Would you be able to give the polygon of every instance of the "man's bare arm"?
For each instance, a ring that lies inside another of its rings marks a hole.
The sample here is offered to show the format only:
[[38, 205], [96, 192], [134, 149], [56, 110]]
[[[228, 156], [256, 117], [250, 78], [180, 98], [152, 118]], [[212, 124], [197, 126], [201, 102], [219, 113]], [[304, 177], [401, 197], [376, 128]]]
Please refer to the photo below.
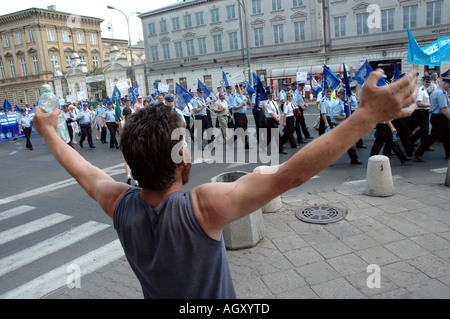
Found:
[[80, 185], [88, 194], [91, 197], [98, 202], [107, 215], [112, 218], [116, 206], [121, 197], [130, 186], [124, 183], [119, 183], [115, 181], [108, 175], [100, 169], [94, 166], [87, 161], [77, 152], [63, 141], [56, 133], [57, 118], [60, 111], [58, 110], [50, 114], [45, 113], [38, 107], [36, 108], [35, 125], [37, 131], [44, 139], [51, 150], [55, 158]]
[[378, 70], [373, 72], [364, 86], [360, 107], [353, 115], [333, 130], [310, 143], [286, 162], [278, 167], [269, 169], [276, 170], [275, 174], [265, 170], [247, 175], [233, 183], [211, 184], [202, 185], [191, 192], [197, 217], [203, 228], [212, 238], [220, 239], [223, 227], [235, 220], [251, 213], [264, 205], [274, 198], [293, 188], [298, 187], [340, 158], [345, 152], [363, 136], [371, 131], [376, 124], [385, 121], [410, 115], [414, 110], [414, 102], [417, 94], [416, 77], [413, 71], [399, 81], [386, 87], [377, 87], [376, 84], [383, 72]]

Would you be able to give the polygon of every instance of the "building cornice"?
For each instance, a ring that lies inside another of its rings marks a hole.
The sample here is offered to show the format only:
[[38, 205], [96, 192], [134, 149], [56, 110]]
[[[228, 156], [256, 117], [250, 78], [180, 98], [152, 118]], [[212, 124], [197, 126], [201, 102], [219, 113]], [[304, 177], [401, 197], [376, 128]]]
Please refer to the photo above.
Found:
[[[35, 8], [31, 8], [24, 10], [0, 16], [0, 25], [6, 24], [29, 19], [35, 17], [46, 19], [55, 20], [67, 21], [69, 17], [78, 16], [73, 14], [62, 12], [43, 9]], [[96, 25], [100, 26], [100, 24], [105, 20], [98, 18], [83, 16], [79, 16], [81, 24], [87, 24]]]
[[217, 1], [215, 0], [194, 0], [192, 1], [178, 2], [175, 4], [162, 8], [152, 11], [147, 12], [140, 15], [139, 14], [139, 18], [146, 18], [166, 13], [195, 6], [201, 5], [212, 2]]

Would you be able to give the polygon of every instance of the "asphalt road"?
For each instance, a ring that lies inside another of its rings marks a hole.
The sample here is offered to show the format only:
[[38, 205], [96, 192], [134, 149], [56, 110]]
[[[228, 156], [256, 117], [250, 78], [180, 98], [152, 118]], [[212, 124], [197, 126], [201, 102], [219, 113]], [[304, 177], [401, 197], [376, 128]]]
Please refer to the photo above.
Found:
[[[19, 291], [36, 292], [30, 296], [38, 298], [50, 293], [49, 289], [56, 289], [67, 283], [58, 281], [61, 277], [65, 280], [71, 273], [67, 267], [74, 262], [88, 265], [101, 267], [105, 264], [95, 264], [102, 259], [107, 263], [109, 259], [100, 257], [107, 255], [113, 261], [118, 250], [116, 246], [110, 246], [117, 238], [111, 221], [101, 210], [97, 203], [88, 196], [56, 161], [39, 135], [32, 135], [33, 151], [26, 150], [24, 138], [0, 143], [1, 174], [0, 195], [0, 298], [15, 296], [8, 294]], [[351, 165], [347, 153], [335, 163], [302, 186], [302, 192], [330, 191], [346, 182], [362, 180], [366, 178], [367, 162], [374, 139], [373, 132], [364, 137], [364, 142], [368, 145], [368, 149], [356, 149], [363, 165]], [[448, 162], [444, 160], [444, 152], [441, 144], [434, 144], [435, 151], [425, 153], [426, 164], [412, 161], [403, 167], [395, 156], [391, 158], [392, 174], [397, 177], [407, 177], [414, 180], [438, 172], [436, 183], [442, 183], [442, 171], [447, 168]], [[198, 185], [209, 182], [211, 178], [222, 173], [236, 170], [250, 172], [262, 163], [251, 163], [243, 161], [220, 163], [210, 162], [211, 156], [205, 155], [205, 161], [195, 160], [191, 172], [191, 178], [185, 189], [190, 190]], [[96, 166], [104, 170], [118, 181], [125, 181], [124, 160], [120, 150], [112, 149], [95, 140], [96, 149], [75, 147], [83, 157]], [[317, 109], [312, 104], [306, 115], [307, 124], [313, 137], [318, 137], [318, 132], [313, 127], [318, 115]], [[288, 155], [280, 155], [280, 163], [289, 159], [296, 151], [287, 147]], [[43, 288], [42, 280], [54, 283]], [[249, 116], [249, 127], [254, 126], [253, 117]]]

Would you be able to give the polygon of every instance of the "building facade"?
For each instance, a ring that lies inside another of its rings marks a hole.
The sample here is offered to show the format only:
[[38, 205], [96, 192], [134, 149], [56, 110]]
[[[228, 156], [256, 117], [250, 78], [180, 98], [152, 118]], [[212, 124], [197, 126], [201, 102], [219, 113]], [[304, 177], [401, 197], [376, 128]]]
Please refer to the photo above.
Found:
[[[85, 65], [87, 72], [91, 71], [96, 67], [103, 67], [101, 28], [102, 19], [82, 16], [75, 16], [68, 13], [58, 12], [53, 5], [46, 9], [33, 8], [5, 15], [0, 16], [0, 99], [7, 99], [12, 103], [22, 107], [26, 104], [34, 104], [39, 99], [41, 86], [52, 82], [55, 74], [66, 74], [74, 65], [73, 57], [77, 58], [77, 64]], [[63, 92], [68, 93], [69, 88], [65, 85]]]
[[[248, 78], [252, 71], [257, 73], [263, 81], [277, 90], [283, 81], [295, 79], [297, 72], [304, 71], [319, 75], [323, 64], [330, 65], [335, 73], [341, 72], [343, 62], [350, 67], [349, 73], [354, 72], [368, 59], [374, 67], [382, 67], [390, 77], [397, 64], [402, 72], [410, 71], [413, 66], [407, 63], [408, 27], [412, 32], [421, 46], [431, 43], [440, 37], [450, 36], [450, 16], [445, 12], [450, 12], [450, 1], [438, 0], [377, 0], [373, 1], [349, 0], [325, 0], [321, 1], [295, 0], [190, 0], [139, 15], [143, 25], [148, 83], [161, 82], [169, 85], [172, 91], [176, 82], [188, 89], [199, 79], [213, 90], [221, 83], [223, 73], [244, 72]], [[435, 70], [431, 67], [417, 66], [419, 73]], [[450, 65], [447, 61], [436, 71], [445, 71]]]

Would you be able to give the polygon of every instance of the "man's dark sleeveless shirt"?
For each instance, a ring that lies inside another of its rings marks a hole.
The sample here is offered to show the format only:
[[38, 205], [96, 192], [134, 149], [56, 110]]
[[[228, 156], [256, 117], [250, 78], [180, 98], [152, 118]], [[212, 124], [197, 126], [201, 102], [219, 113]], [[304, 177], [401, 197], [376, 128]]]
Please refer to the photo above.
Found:
[[141, 284], [145, 298], [210, 299], [232, 299], [236, 298], [228, 263], [223, 237], [221, 241], [213, 240], [203, 231], [194, 214], [190, 192], [176, 192], [169, 195], [154, 209], [140, 198], [141, 189], [135, 188], [130, 188], [118, 203], [114, 213], [114, 224], [128, 260]]

